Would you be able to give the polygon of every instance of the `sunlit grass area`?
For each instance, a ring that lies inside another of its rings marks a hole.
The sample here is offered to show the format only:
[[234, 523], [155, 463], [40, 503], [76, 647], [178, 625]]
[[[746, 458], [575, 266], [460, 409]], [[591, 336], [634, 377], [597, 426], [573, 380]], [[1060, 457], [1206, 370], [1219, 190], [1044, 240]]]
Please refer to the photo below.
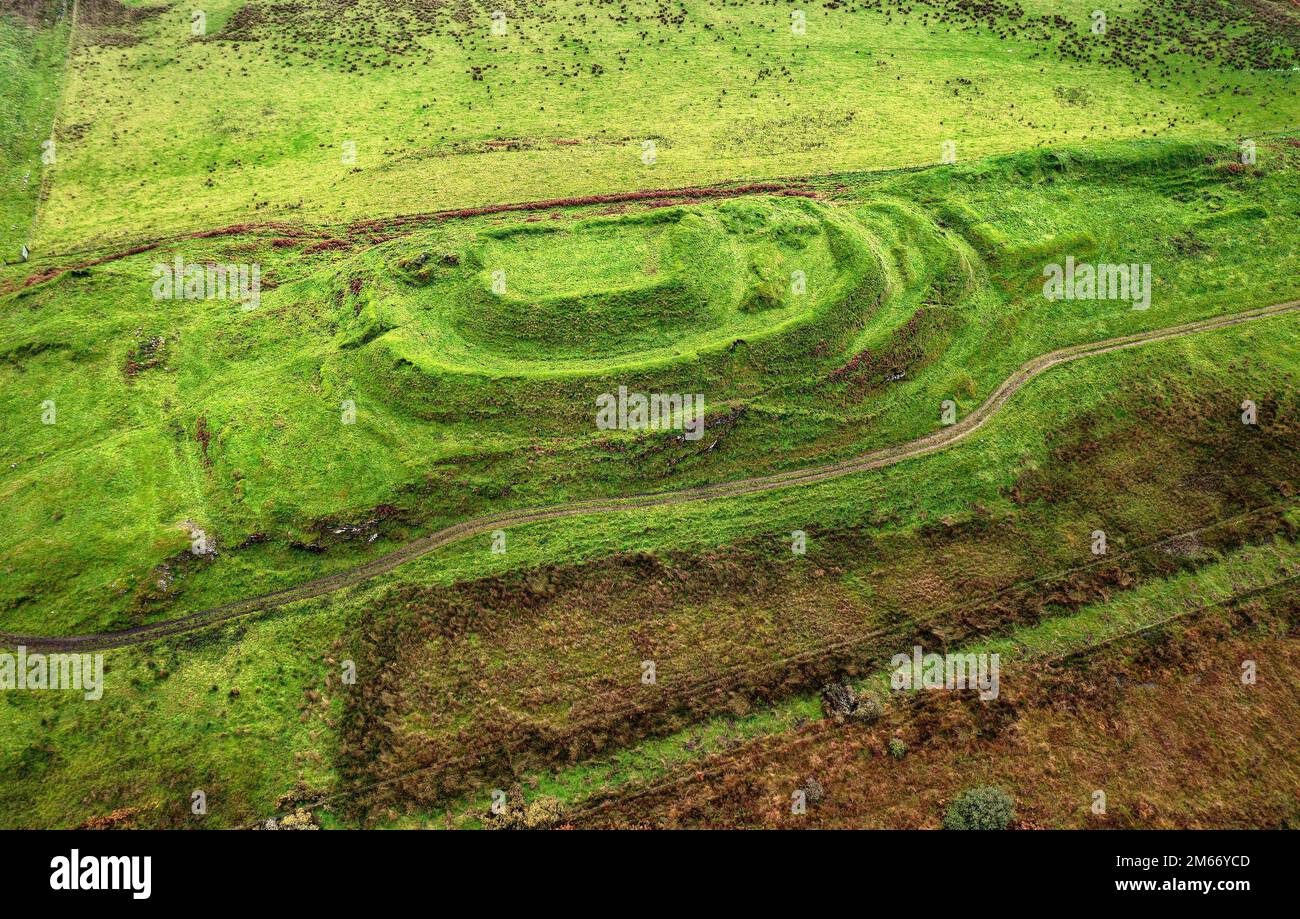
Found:
[[[202, 35], [194, 35], [189, 10], [94, 0], [95, 16], [84, 15], [59, 124], [64, 147], [37, 234], [38, 251], [66, 250], [95, 239], [146, 236], [256, 218], [330, 223], [502, 201], [936, 163], [950, 141], [959, 160], [1040, 146], [1129, 137], [1174, 136], [1227, 140], [1300, 124], [1293, 41], [1277, 43], [1263, 25], [1220, 3], [1196, 21], [1176, 25], [1188, 33], [1169, 43], [1170, 13], [1161, 2], [1112, 6], [1105, 34], [1092, 32], [1092, 3], [1072, 0], [1018, 16], [998, 3], [976, 19], [954, 3], [742, 4], [700, 0], [637, 0], [617, 7], [581, 0], [533, 5], [504, 3], [505, 35], [493, 35], [492, 6], [430, 7], [374, 0], [344, 7], [234, 0], [207, 3]], [[1272, 67], [1241, 68], [1251, 53]], [[1226, 45], [1228, 34], [1243, 36], [1244, 50]]]
[[[1300, 299], [1300, 18], [1279, 4], [1121, 0], [1096, 19], [1092, 2], [645, 0], [427, 5], [409, 0], [218, 0], [199, 11], [142, 0], [22, 1], [0, 10], [0, 197], [0, 631], [30, 639], [129, 631], [314, 583], [319, 595], [108, 652], [102, 701], [60, 693], [0, 692], [0, 825], [245, 826], [285, 812], [321, 826], [491, 826], [483, 801], [503, 788], [540, 826], [578, 821], [594, 801], [628, 805], [648, 783], [681, 780], [739, 750], [727, 769], [758, 786], [758, 754], [824, 729], [819, 690], [832, 683], [879, 695], [883, 663], [912, 644], [997, 653], [1038, 678], [1047, 661], [1088, 659], [1137, 635], [1161, 657], [1183, 633], [1156, 627], [1206, 603], [1226, 609], [1200, 647], [1226, 655], [1255, 632], [1285, 644], [1287, 598], [1238, 613], [1238, 596], [1294, 574], [1300, 521], [1300, 311], [1073, 359], [1017, 381], [1018, 371], [1050, 353]], [[618, 500], [598, 513], [493, 523], [432, 549], [430, 535], [491, 514]], [[1193, 799], [1187, 812], [1245, 823], [1278, 817], [1277, 791], [1264, 780], [1236, 810]], [[885, 450], [898, 462], [822, 479], [827, 466]], [[1032, 701], [999, 709], [1001, 723], [1056, 704], [1044, 676]], [[922, 795], [907, 798], [907, 825], [935, 824]], [[810, 481], [754, 492], [754, 478], [800, 473]], [[193, 790], [206, 791], [209, 814], [189, 810]], [[636, 423], [626, 399], [657, 406]], [[1226, 731], [1214, 753], [1241, 758]]]

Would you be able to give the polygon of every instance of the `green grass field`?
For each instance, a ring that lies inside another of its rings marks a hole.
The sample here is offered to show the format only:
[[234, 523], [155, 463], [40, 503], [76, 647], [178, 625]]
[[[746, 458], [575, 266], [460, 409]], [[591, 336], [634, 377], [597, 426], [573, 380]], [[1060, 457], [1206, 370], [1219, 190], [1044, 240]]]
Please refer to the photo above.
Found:
[[59, 151], [57, 139], [50, 145], [68, 52], [69, 26], [66, 5], [47, 4], [30, 11], [26, 18], [0, 13], [0, 191], [0, 212], [5, 216], [0, 226], [0, 261], [19, 262], [21, 246], [29, 242], [42, 188], [57, 164]]
[[[1192, 20], [1175, 0], [1124, 0], [1093, 33], [1090, 2], [968, 5], [942, 0], [804, 5], [672, 0], [503, 5], [505, 34], [493, 34], [493, 6], [221, 0], [192, 24], [188, 7], [83, 0], [0, 6], [0, 246], [0, 633], [56, 637], [141, 627], [360, 568], [442, 527], [501, 511], [694, 488], [813, 467], [923, 438], [976, 411], [1019, 367], [1047, 352], [1300, 299], [1300, 15], [1284, 4], [1204, 1]], [[1300, 441], [1300, 313], [1290, 313], [1071, 361], [1026, 384], [967, 441], [878, 470], [756, 494], [534, 522], [452, 543], [366, 581], [227, 624], [106, 653], [107, 687], [100, 703], [56, 693], [0, 692], [0, 826], [241, 826], [305, 805], [326, 826], [478, 825], [490, 789], [515, 786], [571, 809], [819, 716], [816, 688], [839, 676], [867, 685], [891, 652], [915, 639], [1022, 654], [1078, 652], [1150, 621], [1191, 588], [1214, 592], [1295, 562]], [[1044, 275], [1064, 263], [1147, 267], [1151, 297], [1048, 298]], [[599, 406], [618, 392], [666, 397], [657, 428], [602, 424]], [[1092, 567], [1095, 529], [1118, 555]], [[245, 279], [212, 297], [218, 265]], [[1170, 553], [1153, 545], [1192, 531], [1195, 546]], [[212, 802], [202, 822], [187, 807], [195, 788]], [[695, 438], [684, 395], [703, 399]], [[640, 682], [643, 661], [656, 661], [659, 684]]]
[[[1300, 124], [1294, 31], [1277, 44], [1263, 23], [1216, 4], [1217, 15], [1181, 24], [1203, 41], [1174, 56], [1135, 48], [1158, 42], [1173, 4], [1125, 2], [1111, 8], [1107, 34], [1092, 35], [1089, 2], [1029, 5], [1019, 20], [998, 3], [988, 18], [967, 17], [956, 3], [859, 3], [806, 9], [804, 34], [791, 31], [798, 4], [722, 4], [708, 0], [636, 1], [617, 7], [567, 0], [544, 7], [506, 4], [506, 35], [494, 36], [489, 4], [427, 10], [404, 2], [367, 2], [325, 14], [318, 6], [223, 0], [207, 5], [204, 35], [192, 35], [188, 9], [93, 0], [71, 68], [59, 125], [66, 141], [36, 236], [37, 252], [74, 249], [102, 239], [147, 236], [257, 218], [338, 223], [360, 218], [568, 195], [937, 163], [950, 140], [962, 162], [997, 152], [1115, 138], [1169, 136], [1226, 140]], [[1266, 67], [1233, 67], [1247, 51], [1221, 46], [1230, 34], [1265, 58]], [[643, 162], [645, 141], [655, 142], [654, 163]], [[344, 143], [354, 143], [355, 161], [344, 162]]]
[[[1147, 142], [1083, 156], [1036, 153], [845, 186], [826, 200], [757, 196], [591, 217], [579, 208], [539, 224], [479, 219], [441, 224], [339, 255], [256, 235], [187, 242], [60, 277], [7, 295], [9, 325], [0, 335], [5, 412], [16, 432], [0, 450], [4, 494], [18, 510], [0, 541], [11, 572], [0, 592], [6, 630], [53, 634], [118, 628], [271, 590], [364, 560], [422, 531], [488, 511], [692, 485], [805, 466], [920, 436], [938, 428], [945, 399], [968, 413], [1025, 360], [1057, 348], [1295, 298], [1297, 149], [1286, 142], [1263, 145], [1258, 167], [1236, 174], [1223, 147]], [[1150, 310], [1108, 300], [1052, 302], [1041, 295], [1041, 263], [1070, 254], [1099, 261], [1151, 262], [1154, 283]], [[702, 394], [709, 436], [686, 442], [674, 431], [599, 430], [596, 399], [621, 387], [634, 392]], [[153, 300], [153, 265], [172, 263], [176, 253], [188, 263], [258, 262], [267, 287], [256, 310], [229, 300]], [[214, 556], [189, 551], [197, 529], [216, 547]], [[982, 251], [981, 232], [1003, 240], [998, 252]], [[794, 273], [804, 272], [804, 292], [792, 293]], [[1087, 197], [1086, 218], [1069, 204]]]

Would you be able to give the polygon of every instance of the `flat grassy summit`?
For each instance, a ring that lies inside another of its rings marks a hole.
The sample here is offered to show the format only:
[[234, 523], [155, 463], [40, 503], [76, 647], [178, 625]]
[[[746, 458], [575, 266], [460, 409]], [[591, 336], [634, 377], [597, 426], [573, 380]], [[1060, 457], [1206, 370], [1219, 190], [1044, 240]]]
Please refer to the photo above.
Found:
[[861, 229], [816, 202], [800, 197], [739, 199], [715, 205], [679, 206], [626, 215], [530, 223], [482, 232], [457, 252], [408, 252], [421, 241], [403, 241], [395, 262], [410, 281], [369, 292], [364, 310], [394, 317], [386, 344], [420, 367], [495, 375], [589, 374], [712, 358], [741, 342], [752, 343], [818, 319], [880, 270]]

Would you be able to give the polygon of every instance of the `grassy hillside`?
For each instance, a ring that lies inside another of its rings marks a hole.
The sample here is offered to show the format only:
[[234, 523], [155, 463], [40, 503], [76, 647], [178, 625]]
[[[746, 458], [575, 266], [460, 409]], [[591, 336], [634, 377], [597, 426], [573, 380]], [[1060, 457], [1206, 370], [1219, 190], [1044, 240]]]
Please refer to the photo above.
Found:
[[[194, 34], [190, 8], [94, 0], [83, 4], [65, 108], [66, 153], [36, 237], [39, 253], [75, 248], [96, 239], [145, 236], [261, 217], [332, 224], [388, 214], [577, 194], [938, 163], [949, 140], [961, 162], [993, 153], [1113, 138], [1172, 136], [1229, 140], [1300, 124], [1297, 18], [1287, 4], [1132, 0], [1109, 6], [1105, 33], [1092, 32], [1092, 2], [963, 4], [946, 0], [865, 0], [828, 6], [692, 0], [425, 5], [404, 1], [348, 3], [221, 0], [206, 4], [202, 35]], [[492, 12], [505, 12], [505, 35], [493, 35]]]
[[[481, 540], [411, 564], [369, 586], [213, 632], [107, 655], [110, 691], [93, 706], [56, 694], [6, 694], [4, 810], [8, 823], [72, 823], [127, 807], [138, 824], [186, 823], [188, 790], [202, 787], [218, 802], [208, 819], [225, 826], [258, 819], [298, 797], [342, 794], [341, 818], [397, 816], [412, 802], [420, 814], [439, 801], [508, 780], [493, 765], [498, 736], [527, 740], [516, 761], [537, 764], [601, 754], [604, 750], [813, 687], [843, 666], [863, 672], [913, 633], [956, 640], [1063, 615], [1141, 583], [1199, 569], [1245, 544], [1295, 539], [1295, 511], [1253, 510], [1287, 505], [1295, 478], [1298, 341], [1292, 319], [1107, 355], [1053, 372], [1031, 387], [970, 443], [878, 473], [757, 497], [616, 515], [595, 528], [581, 520], [549, 522], [511, 532], [508, 553], [497, 555]], [[412, 770], [410, 758], [474, 751], [483, 773], [439, 770], [440, 785], [420, 773], [376, 800], [357, 791]], [[1242, 389], [1257, 395], [1270, 421], [1255, 433], [1240, 425], [1236, 404]], [[1116, 558], [1097, 561], [1088, 552], [1090, 532], [1106, 529]], [[658, 660], [661, 695], [639, 684], [640, 661]], [[791, 556], [789, 534], [798, 527], [810, 533], [808, 556]], [[1200, 535], [1170, 551], [1153, 543], [1191, 529]], [[345, 659], [359, 667], [356, 686], [338, 682]], [[454, 593], [423, 587], [470, 581]], [[593, 719], [596, 726], [573, 736], [568, 729]]]
[[[57, 164], [60, 138], [51, 134], [62, 85], [70, 25], [69, 4], [56, 0], [36, 0], [32, 2], [7, 2], [0, 4], [0, 215], [0, 262], [19, 262], [21, 246], [28, 242], [41, 193]], [[52, 151], [42, 145], [54, 140]]]
[[[338, 589], [206, 628], [108, 652], [102, 701], [56, 692], [0, 692], [0, 826], [241, 826], [293, 811], [326, 826], [479, 826], [492, 788], [552, 823], [787, 825], [772, 796], [815, 761], [842, 790], [818, 820], [850, 825], [890, 787], [893, 823], [932, 826], [966, 766], [1015, 785], [1036, 825], [1080, 825], [1071, 794], [1113, 755], [1058, 715], [1071, 687], [1086, 688], [1079, 724], [1153, 716], [1136, 686], [1104, 687], [1104, 668], [1162, 679], [1179, 763], [1112, 771], [1119, 825], [1282, 822], [1294, 757], [1276, 754], [1259, 780], [1243, 780], [1244, 733], [1294, 717], [1281, 692], [1246, 698], [1192, 660], [1246, 655], [1292, 667], [1295, 608], [1284, 589], [1300, 563], [1300, 313], [1294, 310], [1053, 365], [1002, 401], [1003, 384], [1045, 354], [1300, 299], [1300, 16], [1271, 0], [1122, 0], [1094, 31], [1093, 2], [854, 0], [806, 7], [792, 0], [573, 0], [528, 4], [223, 0], [202, 11], [145, 0], [79, 0], [68, 9], [25, 0], [0, 7], [0, 161], [7, 247], [32, 239], [33, 260], [0, 269], [0, 632], [53, 637], [131, 629], [329, 578]], [[1018, 684], [1009, 707], [969, 708], [963, 700], [892, 706], [879, 726], [838, 732], [819, 717], [818, 689], [833, 679], [876, 692], [883, 662], [914, 643], [1002, 652]], [[814, 469], [948, 431], [971, 436], [887, 466], [760, 492], [657, 505], [643, 496]], [[641, 495], [603, 513], [530, 520], [421, 551], [431, 533], [485, 514]], [[1053, 298], [1044, 281], [1061, 266], [1131, 266], [1150, 291]], [[654, 395], [659, 427], [610, 426], [601, 406], [623, 393]], [[1057, 737], [1078, 756], [1060, 777], [1033, 768], [1023, 737]], [[1192, 676], [1219, 692], [1212, 719], [1176, 699]], [[895, 735], [916, 751], [914, 772], [883, 752]], [[1201, 755], [1219, 779], [1184, 791]], [[1243, 792], [1232, 808], [1215, 805], [1229, 779]], [[679, 813], [656, 783], [687, 790]], [[205, 818], [188, 808], [194, 789], [207, 793]], [[39, 163], [52, 124], [58, 156]], [[1225, 739], [1200, 750], [1197, 730]]]
[[[3, 412], [10, 435], [0, 447], [0, 491], [17, 510], [0, 539], [9, 574], [0, 588], [0, 628], [49, 634], [117, 628], [272, 590], [357, 563], [439, 525], [506, 508], [693, 485], [806, 466], [920, 436], [939, 428], [945, 399], [965, 415], [1025, 360], [1057, 348], [1295, 298], [1297, 147], [1281, 141], [1261, 146], [1258, 166], [1240, 170], [1224, 147], [1164, 143], [1029, 154], [896, 177], [838, 180], [812, 189], [820, 199], [758, 195], [592, 216], [592, 209], [561, 209], [540, 223], [504, 214], [402, 229], [387, 243], [362, 233], [326, 247], [310, 238], [257, 235], [192, 240], [53, 277], [5, 295], [0, 340]], [[1042, 264], [1066, 258], [1152, 264], [1151, 308], [1113, 301], [1050, 301], [1042, 295]], [[686, 441], [678, 430], [600, 430], [596, 399], [621, 387], [645, 393], [699, 393], [705, 400], [707, 436]], [[188, 263], [256, 263], [266, 287], [255, 310], [231, 300], [154, 300], [155, 266]], [[213, 552], [190, 551], [200, 530]], [[794, 272], [805, 272], [803, 293], [793, 293]]]

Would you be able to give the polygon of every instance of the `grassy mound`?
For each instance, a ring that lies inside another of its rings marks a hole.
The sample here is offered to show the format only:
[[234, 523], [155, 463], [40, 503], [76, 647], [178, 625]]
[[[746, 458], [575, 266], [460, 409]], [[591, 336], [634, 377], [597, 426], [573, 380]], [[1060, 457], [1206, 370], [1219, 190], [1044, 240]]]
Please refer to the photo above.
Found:
[[[831, 323], [839, 327], [821, 330], [831, 340], [841, 336], [846, 316], [834, 316], [837, 304], [866, 284], [877, 265], [861, 230], [823, 205], [801, 198], [777, 197], [661, 209], [631, 215], [490, 229], [468, 242], [464, 256], [453, 255], [434, 278], [425, 273], [407, 283], [386, 285], [374, 309], [387, 315], [407, 317], [385, 343], [395, 360], [403, 359], [433, 375], [450, 372], [520, 377], [588, 376], [617, 369], [627, 373], [694, 360], [711, 360], [742, 342], [751, 347], [770, 336], [786, 336], [803, 323]], [[405, 243], [399, 263], [416, 262]]]
[[[1047, 350], [1294, 298], [1296, 146], [1286, 140], [1261, 145], [1259, 166], [1238, 170], [1227, 147], [1214, 147], [1192, 159], [1157, 142], [1131, 150], [1143, 175], [1093, 167], [1069, 150], [1033, 159], [1064, 164], [1045, 171], [994, 162], [966, 171], [943, 168], [822, 185], [820, 199], [767, 195], [645, 209], [554, 208], [542, 222], [505, 214], [431, 223], [383, 241], [362, 233], [323, 248], [304, 238], [253, 233], [189, 240], [53, 277], [0, 299], [0, 408], [9, 434], [0, 445], [0, 493], [14, 510], [0, 540], [8, 575], [0, 586], [4, 628], [50, 633], [119, 628], [263, 592], [357, 564], [442, 524], [513, 507], [696, 485], [828, 462], [933, 432], [946, 399], [964, 415], [1023, 362]], [[1042, 298], [1041, 261], [1087, 254], [1096, 261], [1151, 262], [1156, 294], [1147, 312], [1109, 301], [1054, 302]], [[708, 435], [685, 443], [675, 430], [602, 430], [596, 426], [596, 399], [623, 386], [636, 393], [703, 393]], [[189, 263], [257, 263], [264, 285], [258, 309], [223, 300], [153, 300], [153, 270], [180, 254]], [[215, 555], [190, 552], [195, 528], [214, 540]], [[789, 287], [795, 269], [807, 273], [802, 297]], [[505, 295], [491, 290], [496, 270], [505, 271]], [[1120, 157], [1124, 146], [1092, 157]]]
[[704, 276], [681, 264], [680, 257], [699, 258], [697, 250], [716, 242], [698, 220], [668, 224], [643, 218], [592, 221], [570, 230], [524, 227], [492, 233], [470, 256], [479, 272], [458, 306], [453, 322], [464, 335], [508, 355], [544, 361], [550, 358], [616, 358], [650, 349], [715, 320], [709, 278], [723, 279], [733, 271], [726, 249], [713, 248]]

